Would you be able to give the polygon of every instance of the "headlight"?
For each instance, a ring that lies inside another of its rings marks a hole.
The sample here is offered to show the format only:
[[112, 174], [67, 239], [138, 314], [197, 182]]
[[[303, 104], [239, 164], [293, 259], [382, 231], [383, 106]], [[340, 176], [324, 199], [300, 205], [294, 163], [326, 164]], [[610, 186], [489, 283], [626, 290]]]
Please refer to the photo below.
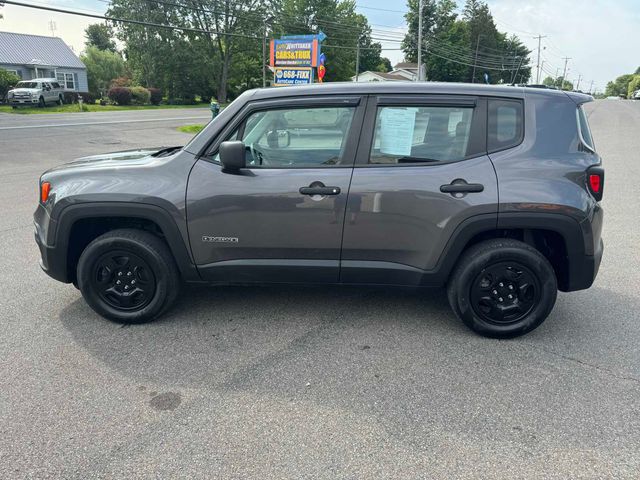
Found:
[[37, 93], [31, 93], [31, 96], [34, 98], [36, 98], [40, 95]]
[[13, 98], [13, 94], [14, 96], [13, 92], [8, 92], [8, 98]]

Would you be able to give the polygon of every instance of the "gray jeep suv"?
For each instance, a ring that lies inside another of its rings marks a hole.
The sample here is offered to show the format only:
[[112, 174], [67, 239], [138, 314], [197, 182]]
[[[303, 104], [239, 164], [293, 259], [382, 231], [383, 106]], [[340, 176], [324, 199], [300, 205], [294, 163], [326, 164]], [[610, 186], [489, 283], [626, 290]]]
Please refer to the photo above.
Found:
[[35, 214], [35, 238], [40, 249], [43, 268], [52, 278], [78, 286], [88, 304], [98, 313], [117, 322], [134, 323], [152, 320], [167, 310], [177, 296], [181, 283], [238, 284], [289, 283], [426, 287], [446, 285], [452, 311], [479, 335], [514, 338], [541, 325], [554, 306], [557, 292], [590, 288], [603, 255], [601, 201], [604, 176], [582, 106], [591, 96], [541, 89], [433, 83], [395, 83], [391, 84], [335, 84], [246, 91], [185, 147], [133, 151], [83, 158], [44, 173], [40, 180], [41, 198]]

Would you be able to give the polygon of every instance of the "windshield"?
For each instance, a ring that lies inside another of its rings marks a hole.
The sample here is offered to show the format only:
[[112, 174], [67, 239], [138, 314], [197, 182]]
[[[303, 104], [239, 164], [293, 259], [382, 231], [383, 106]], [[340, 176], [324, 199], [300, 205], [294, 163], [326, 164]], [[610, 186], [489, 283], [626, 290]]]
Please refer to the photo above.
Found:
[[38, 88], [38, 84], [37, 82], [27, 81], [21, 81], [20, 83], [19, 81], [16, 87], [17, 88]]

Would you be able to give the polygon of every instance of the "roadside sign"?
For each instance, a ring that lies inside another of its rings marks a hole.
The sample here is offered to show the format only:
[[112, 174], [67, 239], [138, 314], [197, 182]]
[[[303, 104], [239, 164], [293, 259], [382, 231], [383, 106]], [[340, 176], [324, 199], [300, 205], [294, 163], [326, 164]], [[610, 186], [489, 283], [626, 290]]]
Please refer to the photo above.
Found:
[[271, 40], [271, 53], [270, 63], [272, 67], [285, 66], [301, 66], [316, 67], [318, 63], [319, 43], [317, 38], [293, 38], [289, 39], [277, 39]]
[[275, 67], [274, 72], [274, 86], [280, 86], [301, 85], [313, 83], [313, 68], [309, 67]]

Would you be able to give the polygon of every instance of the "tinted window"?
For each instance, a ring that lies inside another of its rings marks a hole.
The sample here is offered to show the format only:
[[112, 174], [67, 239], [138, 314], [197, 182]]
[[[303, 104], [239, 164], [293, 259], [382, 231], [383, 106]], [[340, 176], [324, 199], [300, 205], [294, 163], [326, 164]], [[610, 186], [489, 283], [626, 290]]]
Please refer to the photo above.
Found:
[[39, 84], [37, 82], [25, 81], [21, 81], [20, 83], [19, 81], [16, 87], [17, 88], [39, 88]]
[[448, 107], [390, 106], [378, 108], [373, 146], [369, 161], [373, 164], [389, 164], [412, 163], [435, 161], [453, 161], [465, 158], [470, 136], [473, 107]]
[[53, 88], [57, 89], [61, 88], [59, 84], [60, 83], [54, 82], [52, 82], [51, 86], [52, 84]]
[[488, 151], [494, 151], [501, 150], [515, 146], [522, 142], [523, 134], [523, 106], [521, 101], [515, 100], [499, 100], [494, 99], [489, 100], [488, 111]]
[[578, 125], [582, 142], [591, 150], [595, 152], [595, 148], [587, 118], [581, 105], [578, 109]]
[[[313, 108], [278, 109], [255, 112], [246, 119], [241, 140], [243, 141], [247, 150], [247, 167], [258, 168], [306, 167], [310, 168], [336, 165], [341, 163], [344, 149], [354, 112], [354, 107], [321, 107]], [[236, 130], [227, 140], [237, 139], [239, 134]], [[218, 154], [213, 159], [219, 161]]]

